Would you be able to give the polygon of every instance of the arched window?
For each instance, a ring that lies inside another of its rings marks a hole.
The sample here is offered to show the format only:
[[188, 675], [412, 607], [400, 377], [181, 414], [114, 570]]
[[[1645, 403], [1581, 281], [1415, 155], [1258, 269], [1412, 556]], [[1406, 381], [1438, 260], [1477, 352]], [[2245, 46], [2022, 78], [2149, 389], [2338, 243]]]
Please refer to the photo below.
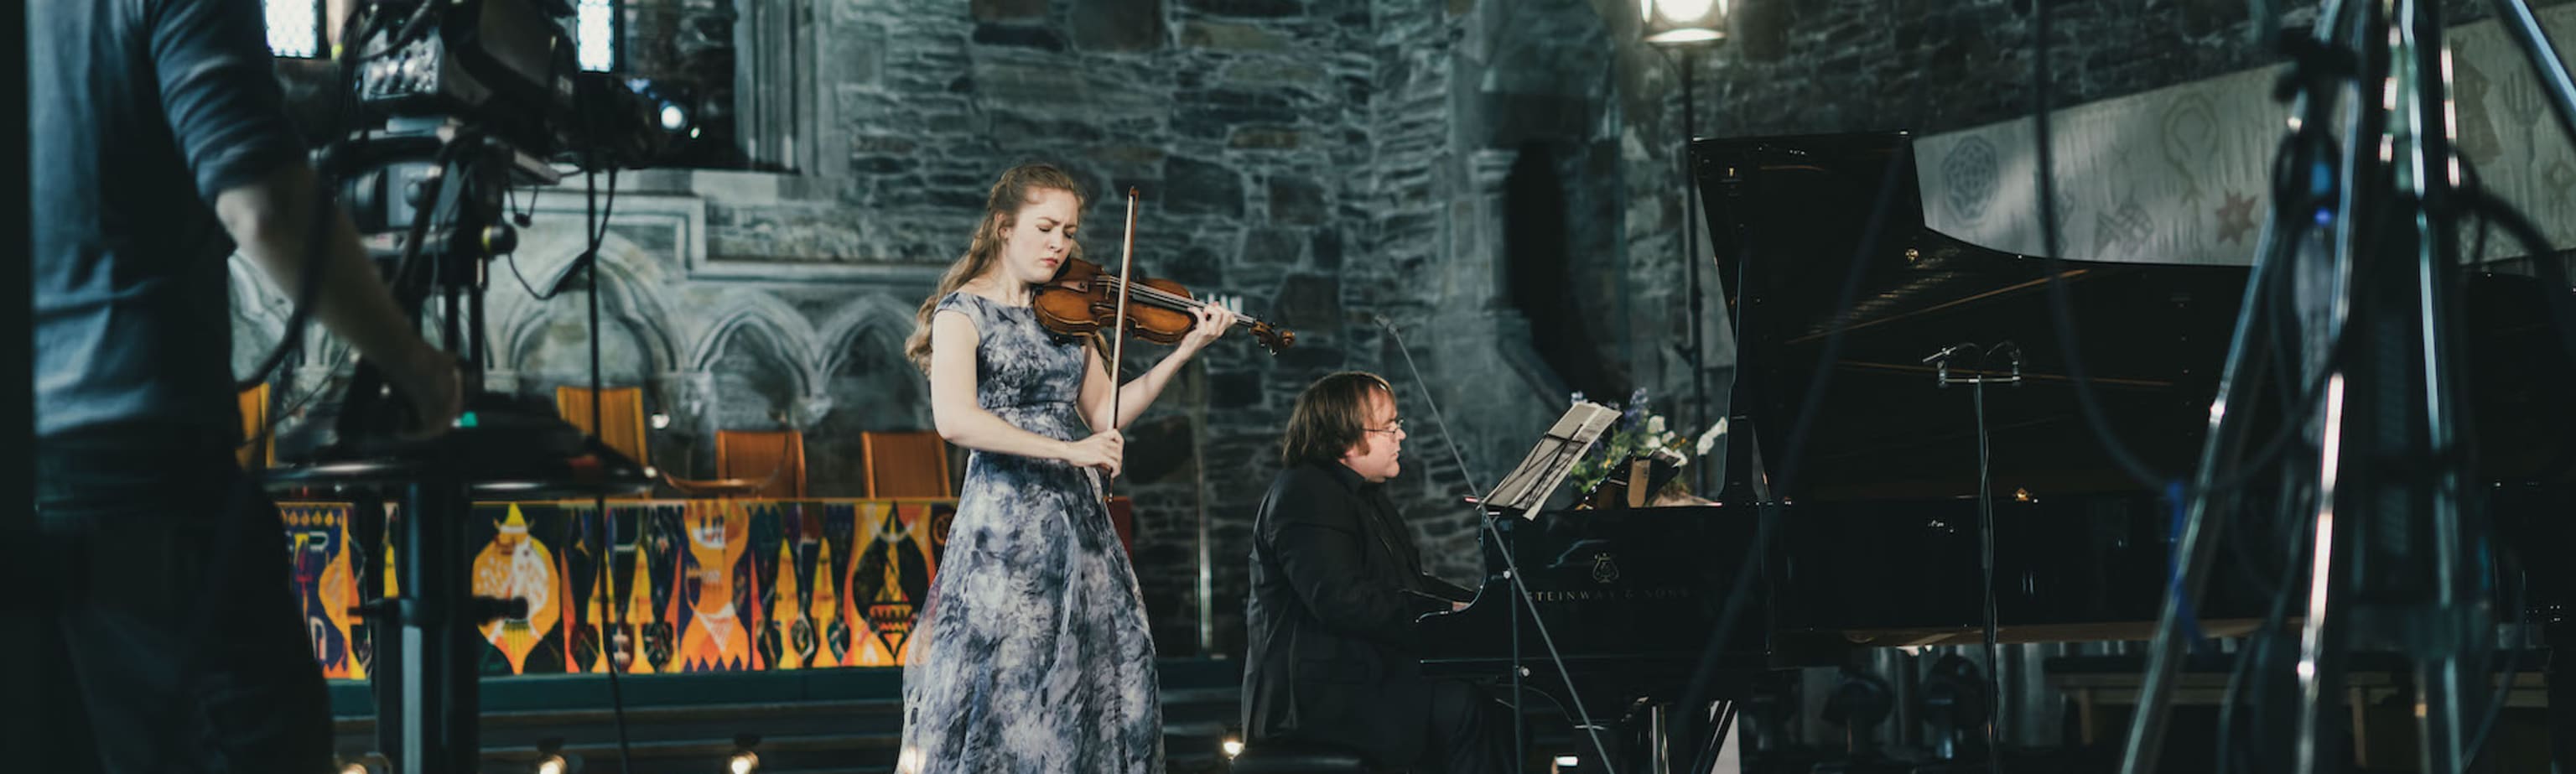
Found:
[[[275, 56], [283, 58], [318, 58], [326, 55], [326, 42], [335, 43], [339, 30], [328, 22], [343, 18], [356, 0], [263, 0], [269, 46]], [[584, 71], [611, 71], [620, 63], [618, 0], [578, 0], [570, 31], [576, 43], [576, 60]]]
[[[804, 0], [716, 0], [709, 2], [610, 0], [571, 0], [572, 15], [556, 19], [573, 42], [575, 64], [584, 71], [614, 73], [653, 103], [668, 135], [666, 156], [652, 160], [652, 166], [665, 167], [795, 171], [814, 153], [798, 140], [810, 130], [800, 95], [812, 89], [813, 52], [808, 40], [811, 10]], [[363, 7], [366, 0], [262, 0], [271, 51], [279, 58], [319, 59], [331, 56], [346, 15]], [[540, 0], [477, 0], [547, 6]]]
[[579, 0], [576, 11], [574, 34], [578, 64], [585, 71], [604, 72], [617, 68], [619, 52], [618, 39], [619, 26], [616, 0]]
[[324, 0], [264, 0], [267, 40], [274, 56], [285, 58], [315, 58], [323, 54], [325, 8]]

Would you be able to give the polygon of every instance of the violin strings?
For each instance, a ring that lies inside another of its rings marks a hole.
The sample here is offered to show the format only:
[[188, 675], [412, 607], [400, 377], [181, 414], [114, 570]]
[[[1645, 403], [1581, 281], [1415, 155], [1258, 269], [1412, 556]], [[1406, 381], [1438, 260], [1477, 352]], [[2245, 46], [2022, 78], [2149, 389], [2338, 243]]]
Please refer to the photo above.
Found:
[[[1150, 286], [1139, 285], [1133, 286], [1129, 291], [1131, 298], [1144, 298], [1170, 305], [1182, 310], [1191, 311], [1206, 306], [1208, 302], [1197, 299], [1178, 296]], [[1123, 283], [1123, 279], [1113, 276], [1102, 277], [1113, 289]], [[1256, 321], [1248, 316], [1239, 316], [1238, 324], [1249, 325]]]
[[[1140, 297], [1159, 302], [1179, 305], [1186, 309], [1194, 309], [1205, 304], [1197, 300], [1177, 296], [1152, 287], [1140, 285], [1129, 290], [1131, 297]], [[1121, 279], [1114, 277], [1103, 277], [1113, 289], [1122, 283]]]

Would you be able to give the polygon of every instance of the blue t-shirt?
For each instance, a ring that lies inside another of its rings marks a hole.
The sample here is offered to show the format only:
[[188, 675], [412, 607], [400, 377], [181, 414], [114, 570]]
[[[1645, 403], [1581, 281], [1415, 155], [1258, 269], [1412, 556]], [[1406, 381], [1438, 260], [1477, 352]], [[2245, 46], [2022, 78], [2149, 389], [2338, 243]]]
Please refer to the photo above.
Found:
[[39, 0], [27, 8], [29, 40], [36, 424], [39, 439], [101, 429], [174, 429], [238, 435], [238, 412], [231, 384], [227, 258], [234, 248], [211, 206], [220, 191], [250, 183], [302, 157], [303, 145], [290, 124], [266, 41], [260, 0]]

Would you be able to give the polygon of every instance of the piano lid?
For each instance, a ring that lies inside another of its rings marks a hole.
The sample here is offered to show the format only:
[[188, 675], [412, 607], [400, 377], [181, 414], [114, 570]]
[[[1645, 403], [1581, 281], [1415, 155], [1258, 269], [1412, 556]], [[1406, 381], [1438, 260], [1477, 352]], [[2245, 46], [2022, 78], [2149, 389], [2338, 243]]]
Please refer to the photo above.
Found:
[[[1751, 423], [1775, 483], [1794, 475], [1784, 496], [1820, 499], [1970, 496], [1976, 490], [1978, 449], [1971, 387], [1941, 387], [1925, 357], [1952, 345], [1975, 344], [1978, 353], [2009, 341], [2021, 351], [2020, 386], [1989, 385], [1983, 392], [1996, 493], [2003, 496], [2139, 490], [2102, 449], [2079, 413], [2048, 304], [2048, 260], [1976, 246], [1925, 227], [1910, 134], [1877, 133], [1697, 139], [1691, 149], [1726, 314], [1736, 326], [1737, 361], [1730, 413]], [[2062, 264], [2084, 365], [2115, 431], [2157, 470], [2182, 476], [2195, 464], [2249, 268], [2242, 266], [2070, 262]], [[2473, 416], [2478, 417], [2491, 478], [2565, 476], [2576, 455], [2576, 410], [2547, 386], [2576, 383], [2576, 372], [2541, 323], [2539, 287], [2526, 278], [2479, 275], [2467, 282]], [[1847, 327], [1823, 393], [1809, 392], [1839, 311]], [[1792, 424], [1811, 401], [1822, 401], [1800, 459], [1786, 460]], [[1982, 364], [1974, 354], [1951, 361], [1952, 375], [2010, 374], [2008, 357]], [[2278, 398], [2267, 395], [2253, 414], [2278, 416]], [[1730, 487], [1745, 476], [1731, 447]]]

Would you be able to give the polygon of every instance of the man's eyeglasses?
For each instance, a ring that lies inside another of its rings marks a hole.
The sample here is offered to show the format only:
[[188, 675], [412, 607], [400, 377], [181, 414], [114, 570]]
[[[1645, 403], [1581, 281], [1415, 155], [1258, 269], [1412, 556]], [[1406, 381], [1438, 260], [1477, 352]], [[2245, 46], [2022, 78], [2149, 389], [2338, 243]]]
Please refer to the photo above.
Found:
[[1394, 434], [1404, 432], [1403, 421], [1401, 418], [1391, 419], [1387, 427], [1383, 428], [1369, 428], [1364, 431], [1374, 433], [1381, 433]]

